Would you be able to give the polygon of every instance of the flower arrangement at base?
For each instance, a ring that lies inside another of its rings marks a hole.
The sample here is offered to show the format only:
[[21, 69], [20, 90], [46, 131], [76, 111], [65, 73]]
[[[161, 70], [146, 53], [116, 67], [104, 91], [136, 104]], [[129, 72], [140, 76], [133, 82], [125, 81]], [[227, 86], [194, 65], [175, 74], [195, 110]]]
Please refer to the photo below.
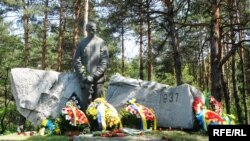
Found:
[[55, 133], [56, 126], [55, 125], [53, 122], [53, 120], [49, 119], [46, 119], [42, 120], [42, 121], [40, 125], [39, 124], [39, 129], [38, 133], [41, 135], [50, 135]]
[[131, 99], [127, 100], [127, 104], [126, 107], [121, 110], [120, 111], [119, 113], [121, 117], [121, 120], [124, 126], [131, 128], [133, 128], [145, 130], [152, 129], [152, 130], [156, 130], [157, 126], [156, 119], [153, 109], [148, 108], [140, 104], [136, 103], [136, 99], [132, 98], [134, 99]]
[[116, 109], [103, 98], [98, 98], [91, 102], [86, 111], [86, 114], [89, 120], [92, 132], [93, 131], [98, 131], [113, 130], [117, 129], [121, 127], [122, 127], [118, 113]]
[[62, 108], [61, 113], [59, 117], [55, 119], [49, 118], [42, 120], [42, 121], [39, 126], [39, 134], [42, 135], [46, 135], [57, 134], [57, 135], [61, 134], [65, 134], [65, 132], [70, 131], [88, 132], [84, 130], [88, 130], [89, 128], [89, 122], [84, 112], [80, 110], [79, 99], [74, 92], [71, 97], [68, 100], [65, 105], [66, 106]]
[[65, 107], [63, 109], [62, 107], [61, 114], [60, 123], [61, 127], [60, 128], [62, 133], [65, 133], [65, 131], [73, 131], [78, 130], [76, 131], [81, 131], [88, 127], [89, 127], [89, 122], [87, 118], [87, 117], [84, 112], [79, 109], [79, 105], [76, 104], [79, 103], [74, 101], [74, 99], [76, 98], [72, 97], [73, 99], [68, 100]]
[[209, 109], [219, 114], [222, 114], [222, 106], [221, 102], [219, 102], [212, 96], [207, 96], [205, 100], [205, 106]]
[[196, 114], [196, 118], [198, 121], [203, 130], [207, 131], [208, 129], [208, 125], [231, 125], [235, 124], [235, 116], [231, 114], [226, 114], [222, 112], [222, 108], [221, 104], [212, 97], [210, 97], [208, 101], [210, 110], [206, 106], [206, 105], [201, 98], [195, 98], [193, 104], [194, 113]]

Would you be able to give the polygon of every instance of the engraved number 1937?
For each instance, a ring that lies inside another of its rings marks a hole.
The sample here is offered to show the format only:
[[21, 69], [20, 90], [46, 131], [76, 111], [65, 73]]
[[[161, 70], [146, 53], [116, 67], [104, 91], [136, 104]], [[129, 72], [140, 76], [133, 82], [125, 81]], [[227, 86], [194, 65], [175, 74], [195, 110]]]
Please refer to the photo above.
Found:
[[171, 102], [172, 103], [173, 102], [177, 102], [178, 101], [178, 97], [179, 93], [165, 93], [163, 96], [163, 101], [164, 103]]

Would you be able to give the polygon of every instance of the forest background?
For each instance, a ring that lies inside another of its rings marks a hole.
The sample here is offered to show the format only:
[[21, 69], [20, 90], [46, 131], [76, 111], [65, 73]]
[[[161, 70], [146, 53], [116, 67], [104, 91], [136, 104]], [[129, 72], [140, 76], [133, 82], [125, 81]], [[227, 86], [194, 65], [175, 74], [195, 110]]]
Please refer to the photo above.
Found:
[[[93, 21], [97, 23], [98, 27], [98, 35], [104, 39], [109, 49], [110, 61], [107, 74], [109, 78], [117, 72], [127, 77], [157, 82], [173, 86], [180, 85], [186, 83], [194, 86], [199, 89], [206, 95], [212, 95], [223, 104], [224, 111], [229, 114], [235, 114], [239, 124], [249, 124], [249, 119], [250, 74], [250, 0], [215, 0], [72, 0], [68, 1], [64, 0], [0, 0], [0, 96], [0, 134], [8, 132], [15, 132], [18, 124], [19, 112], [16, 110], [15, 101], [11, 92], [9, 75], [11, 68], [22, 67], [47, 70], [54, 70], [60, 72], [69, 72], [73, 71], [72, 62], [72, 58], [76, 49], [78, 41], [82, 38], [86, 36], [85, 26], [88, 21]], [[31, 124], [27, 123], [28, 128], [33, 128]], [[105, 87], [107, 90], [108, 84], [108, 80]]]

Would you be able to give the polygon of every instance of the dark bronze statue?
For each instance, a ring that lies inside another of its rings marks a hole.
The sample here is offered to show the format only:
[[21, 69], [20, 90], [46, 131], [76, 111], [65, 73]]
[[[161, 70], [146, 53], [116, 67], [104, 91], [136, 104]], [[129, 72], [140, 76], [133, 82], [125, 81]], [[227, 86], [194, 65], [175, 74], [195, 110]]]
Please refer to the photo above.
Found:
[[105, 72], [107, 68], [109, 56], [107, 47], [104, 42], [104, 40], [97, 36], [96, 33], [97, 29], [96, 28], [96, 24], [92, 22], [90, 22], [86, 25], [87, 37], [80, 41], [80, 42], [75, 53], [73, 62], [74, 64], [74, 68], [79, 78], [82, 89], [88, 90], [87, 91], [86, 95], [87, 94], [89, 98], [89, 102], [92, 101], [97, 98], [103, 96], [103, 87], [105, 80]]

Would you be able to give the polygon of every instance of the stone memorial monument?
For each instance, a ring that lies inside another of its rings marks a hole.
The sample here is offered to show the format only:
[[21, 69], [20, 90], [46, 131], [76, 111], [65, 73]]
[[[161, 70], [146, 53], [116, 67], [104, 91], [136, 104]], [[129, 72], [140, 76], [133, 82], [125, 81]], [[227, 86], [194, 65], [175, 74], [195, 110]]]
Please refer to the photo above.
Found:
[[137, 103], [144, 105], [153, 109], [157, 118], [157, 127], [167, 127], [189, 129], [193, 129], [194, 125], [194, 119], [195, 119], [192, 107], [193, 102], [195, 97], [204, 98], [201, 92], [195, 88], [190, 85], [186, 84], [181, 85], [176, 87], [173, 87], [154, 82], [144, 81], [130, 78], [126, 78], [120, 75], [121, 74], [117, 74], [111, 77], [106, 98], [108, 102], [118, 109], [118, 110], [122, 108], [126, 103], [127, 99], [132, 98], [136, 98]]
[[82, 103], [82, 106], [87, 106], [87, 97], [85, 98], [79, 84], [79, 80], [77, 78], [75, 73], [60, 73], [55, 71], [51, 71], [39, 70], [27, 68], [15, 68], [11, 70], [11, 77], [10, 79], [12, 92], [16, 103], [17, 109], [26, 119], [30, 121], [36, 126], [40, 123], [42, 119], [49, 117], [58, 117], [62, 108], [64, 107], [66, 102], [70, 96], [74, 93], [78, 96]]
[[[154, 110], [157, 120], [158, 127], [167, 127], [189, 129], [193, 129], [194, 125], [194, 119], [195, 119], [192, 107], [193, 102], [196, 97], [204, 99], [202, 93], [191, 85], [185, 84], [175, 87], [170, 86], [150, 81], [146, 81], [123, 77], [119, 74], [117, 74], [112, 76], [110, 80], [106, 97], [106, 100], [118, 110], [125, 106], [127, 99], [132, 98], [136, 98], [137, 102]], [[26, 68], [13, 68], [11, 71], [11, 84], [12, 92], [16, 102], [17, 110], [28, 120], [32, 122], [35, 126], [39, 125], [42, 119], [49, 117], [55, 118], [59, 116], [63, 107], [70, 96], [75, 93], [79, 98], [82, 104], [83, 109], [87, 107], [87, 103], [88, 97], [84, 93], [81, 87], [78, 79], [76, 73], [70, 72], [64, 72], [62, 73], [54, 71], [49, 71]]]

